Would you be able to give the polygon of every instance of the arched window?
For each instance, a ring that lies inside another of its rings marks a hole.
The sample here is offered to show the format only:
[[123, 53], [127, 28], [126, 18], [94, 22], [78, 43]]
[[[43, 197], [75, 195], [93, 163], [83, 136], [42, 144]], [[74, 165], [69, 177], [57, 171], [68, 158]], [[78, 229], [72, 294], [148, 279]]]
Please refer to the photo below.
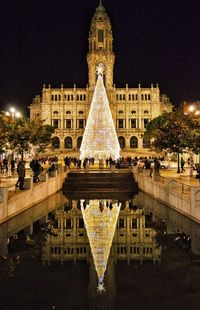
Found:
[[148, 110], [144, 110], [144, 114], [149, 114], [149, 111]]
[[53, 137], [52, 140], [52, 148], [57, 149], [61, 148], [60, 147], [60, 141], [58, 137]]
[[53, 111], [54, 116], [55, 115], [59, 114], [59, 112], [57, 111]]
[[78, 136], [77, 143], [77, 148], [80, 149], [82, 141], [82, 137], [83, 138], [81, 135], [79, 138]]
[[118, 137], [119, 145], [120, 143], [120, 148], [123, 149], [125, 148], [125, 138], [123, 136], [119, 136], [121, 137]]
[[131, 136], [130, 143], [130, 148], [138, 148], [138, 141], [137, 137], [133, 136], [132, 138]]
[[65, 149], [72, 149], [72, 138], [70, 137], [66, 137], [64, 142], [65, 146]]
[[143, 148], [150, 148], [150, 140], [145, 138], [143, 140]]

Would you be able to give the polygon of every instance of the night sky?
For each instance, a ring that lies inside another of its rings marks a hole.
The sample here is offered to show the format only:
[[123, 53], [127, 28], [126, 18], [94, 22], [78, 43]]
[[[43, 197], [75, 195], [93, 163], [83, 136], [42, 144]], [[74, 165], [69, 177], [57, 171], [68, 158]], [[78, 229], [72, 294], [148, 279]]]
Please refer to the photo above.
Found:
[[[28, 113], [26, 108], [31, 102], [34, 96], [41, 93], [43, 83], [51, 83], [52, 87], [60, 87], [61, 82], [66, 87], [72, 87], [75, 82], [78, 87], [85, 87], [88, 79], [86, 56], [88, 49], [88, 36], [91, 19], [99, 2], [98, 0], [0, 0], [0, 84], [0, 109], [8, 109], [10, 104]], [[110, 19], [112, 26], [116, 59], [114, 70], [114, 82], [117, 87], [124, 87], [126, 82], [131, 87], [137, 87], [139, 82], [144, 87], [149, 87], [152, 81], [155, 85], [158, 81], [162, 93], [166, 93], [174, 104], [178, 105], [183, 100], [200, 100], [200, 0], [102, 0]]]

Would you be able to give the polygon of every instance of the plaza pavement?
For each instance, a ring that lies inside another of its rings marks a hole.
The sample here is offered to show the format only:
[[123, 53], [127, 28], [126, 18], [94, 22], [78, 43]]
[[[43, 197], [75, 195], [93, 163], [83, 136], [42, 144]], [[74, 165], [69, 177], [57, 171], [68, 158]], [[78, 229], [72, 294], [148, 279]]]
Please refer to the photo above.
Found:
[[[196, 173], [195, 169], [193, 172], [193, 176], [190, 176], [190, 173], [189, 168], [185, 167], [185, 172], [181, 173], [177, 173], [177, 168], [164, 169], [160, 169], [159, 173], [161, 178], [164, 180], [172, 179], [178, 182], [186, 185], [193, 186], [195, 187], [200, 186], [200, 180], [195, 178]], [[0, 188], [5, 187], [11, 187], [15, 186], [18, 178], [17, 173], [12, 177], [10, 177], [4, 174], [0, 174]], [[90, 167], [90, 171], [94, 170], [98, 170], [98, 164], [96, 164], [92, 167]], [[26, 177], [30, 177], [30, 170], [28, 167], [26, 170]], [[76, 167], [73, 166], [73, 163], [71, 169], [72, 171], [76, 170], [77, 171]], [[44, 169], [48, 168], [45, 164]], [[105, 172], [108, 169], [104, 168]], [[119, 169], [120, 172], [124, 169]], [[81, 172], [83, 172], [83, 168], [82, 167]], [[36, 185], [35, 182], [34, 185]]]

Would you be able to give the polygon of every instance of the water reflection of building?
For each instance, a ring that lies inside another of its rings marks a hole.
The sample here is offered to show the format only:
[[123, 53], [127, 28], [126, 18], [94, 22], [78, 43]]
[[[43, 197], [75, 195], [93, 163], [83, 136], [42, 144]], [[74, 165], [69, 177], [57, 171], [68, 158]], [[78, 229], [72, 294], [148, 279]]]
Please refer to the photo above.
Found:
[[[122, 207], [119, 216], [111, 250], [111, 256], [114, 256], [115, 261], [120, 260], [137, 260], [141, 262], [145, 260], [152, 260], [153, 262], [160, 261], [161, 249], [157, 247], [155, 238], [156, 232], [145, 220], [145, 216], [142, 209], [133, 208], [134, 202], [132, 201], [122, 202]], [[62, 263], [68, 260], [72, 260], [76, 263], [76, 260], [89, 260], [91, 252], [87, 235], [81, 211], [79, 206], [79, 202], [75, 201], [69, 201], [62, 210], [56, 211], [55, 220], [52, 226], [52, 233], [48, 238], [43, 250], [43, 262], [48, 263], [59, 260]]]

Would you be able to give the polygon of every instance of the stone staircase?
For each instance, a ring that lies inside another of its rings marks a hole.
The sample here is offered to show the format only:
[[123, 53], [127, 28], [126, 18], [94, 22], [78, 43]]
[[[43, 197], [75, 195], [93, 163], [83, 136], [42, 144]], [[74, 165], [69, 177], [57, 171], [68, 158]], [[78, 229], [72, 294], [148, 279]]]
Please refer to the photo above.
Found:
[[110, 198], [115, 199], [128, 199], [132, 198], [134, 194], [138, 193], [138, 185], [135, 181], [133, 174], [129, 171], [121, 173], [121, 172], [114, 173], [106, 172], [92, 172], [88, 173], [80, 172], [70, 172], [64, 182], [63, 187], [63, 192], [68, 198], [75, 199], [97, 198], [102, 199]]

